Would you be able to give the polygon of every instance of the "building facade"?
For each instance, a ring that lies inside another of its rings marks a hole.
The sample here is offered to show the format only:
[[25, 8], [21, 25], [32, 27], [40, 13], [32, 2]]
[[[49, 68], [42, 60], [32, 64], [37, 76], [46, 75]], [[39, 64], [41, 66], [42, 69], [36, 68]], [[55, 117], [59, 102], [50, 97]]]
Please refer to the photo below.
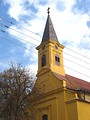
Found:
[[38, 50], [38, 70], [37, 75], [36, 86], [38, 87], [42, 94], [41, 95], [36, 101], [34, 105], [36, 112], [36, 120], [90, 120], [90, 83], [72, 76], [65, 74], [64, 66], [63, 61], [63, 52], [64, 46], [59, 43], [58, 39], [56, 34], [50, 17], [50, 13], [48, 11], [48, 15], [44, 31], [41, 43], [36, 49]]

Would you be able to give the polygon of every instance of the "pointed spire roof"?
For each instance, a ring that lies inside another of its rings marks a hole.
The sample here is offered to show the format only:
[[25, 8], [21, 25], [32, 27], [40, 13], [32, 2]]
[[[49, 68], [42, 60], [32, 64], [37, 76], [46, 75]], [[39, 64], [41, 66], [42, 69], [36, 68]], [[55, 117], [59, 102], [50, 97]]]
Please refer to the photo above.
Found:
[[45, 28], [44, 31], [42, 39], [42, 42], [49, 41], [50, 40], [59, 42], [58, 41], [58, 39], [53, 26], [49, 13], [50, 13], [49, 10], [51, 8], [48, 8], [48, 15]]

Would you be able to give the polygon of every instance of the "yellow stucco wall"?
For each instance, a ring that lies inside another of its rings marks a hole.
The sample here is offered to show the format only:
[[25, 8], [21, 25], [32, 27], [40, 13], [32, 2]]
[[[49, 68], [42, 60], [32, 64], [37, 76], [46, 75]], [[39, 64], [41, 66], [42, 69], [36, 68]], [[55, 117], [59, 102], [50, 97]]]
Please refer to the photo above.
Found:
[[[40, 101], [39, 102], [37, 105], [37, 120], [42, 120], [42, 116], [45, 114], [49, 115], [48, 116], [48, 119], [52, 120], [57, 119], [57, 112], [56, 108], [57, 110], [56, 105], [56, 97], [52, 98], [54, 97], [48, 97], [50, 98], [46, 97], [48, 98], [43, 99]], [[53, 117], [52, 115], [53, 113]]]
[[38, 80], [37, 78], [36, 84], [41, 91], [42, 91], [41, 97], [38, 101], [37, 99], [37, 103], [35, 103], [35, 107], [37, 110], [37, 120], [42, 120], [42, 115], [47, 114], [48, 116], [48, 120], [66, 120], [65, 111], [65, 104], [64, 100], [65, 102], [64, 95], [64, 87], [65, 83], [62, 79], [61, 81], [57, 79], [51, 71], [43, 70], [43, 72], [40, 72], [42, 73], [38, 76]]
[[57, 92], [52, 94], [52, 93], [43, 97], [42, 99], [38, 101], [35, 107], [36, 107], [37, 111], [37, 120], [42, 120], [42, 116], [45, 114], [49, 115], [48, 116], [48, 120], [66, 120], [65, 111], [64, 97], [64, 93], [61, 91], [58, 92], [57, 90]]
[[78, 120], [77, 106], [76, 101], [77, 100], [71, 100], [67, 102], [66, 103], [66, 117], [67, 119], [65, 120]]
[[[40, 76], [39, 75], [36, 82], [36, 84], [38, 86], [39, 90], [41, 90], [44, 95], [44, 93], [47, 93], [51, 91], [55, 91], [56, 89], [62, 89], [63, 88], [63, 83], [64, 81], [61, 81], [56, 78], [51, 71], [47, 71], [46, 69], [45, 71], [43, 70], [43, 72], [42, 71]], [[44, 72], [44, 73], [43, 73]]]
[[77, 101], [77, 108], [78, 116], [78, 120], [90, 120], [90, 103], [81, 101]]

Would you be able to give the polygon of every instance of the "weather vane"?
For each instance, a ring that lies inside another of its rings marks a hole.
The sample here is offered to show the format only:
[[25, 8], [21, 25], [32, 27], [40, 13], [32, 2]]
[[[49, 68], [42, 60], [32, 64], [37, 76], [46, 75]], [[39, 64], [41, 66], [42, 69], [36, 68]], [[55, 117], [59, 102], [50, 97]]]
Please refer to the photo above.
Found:
[[50, 12], [50, 10], [49, 12], [50, 8], [49, 6], [47, 10], [48, 16]]

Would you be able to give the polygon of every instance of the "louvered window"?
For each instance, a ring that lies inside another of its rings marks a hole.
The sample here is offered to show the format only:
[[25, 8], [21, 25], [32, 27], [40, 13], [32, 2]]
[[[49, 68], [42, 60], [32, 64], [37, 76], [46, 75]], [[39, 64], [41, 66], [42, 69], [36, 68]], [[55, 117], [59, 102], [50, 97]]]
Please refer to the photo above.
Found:
[[58, 65], [59, 67], [60, 63], [60, 59], [59, 55], [56, 54], [55, 57], [55, 61], [56, 65]]

